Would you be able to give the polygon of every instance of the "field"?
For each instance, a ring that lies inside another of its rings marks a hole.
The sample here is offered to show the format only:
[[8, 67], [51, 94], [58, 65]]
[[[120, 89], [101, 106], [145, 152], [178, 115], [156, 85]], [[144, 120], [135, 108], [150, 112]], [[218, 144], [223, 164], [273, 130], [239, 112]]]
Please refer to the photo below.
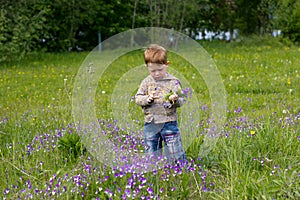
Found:
[[[193, 90], [192, 95], [198, 99], [201, 107], [199, 111], [201, 118], [197, 127], [195, 140], [186, 150], [191, 165], [188, 169], [173, 165], [168, 165], [150, 172], [134, 172], [134, 169], [118, 166], [111, 167], [96, 159], [87, 149], [77, 133], [72, 114], [72, 92], [76, 74], [88, 52], [53, 54], [30, 54], [22, 60], [0, 66], [0, 157], [0, 198], [5, 199], [231, 199], [300, 199], [300, 48], [270, 42], [245, 45], [238, 43], [205, 42], [201, 44], [213, 58], [220, 72], [227, 94], [226, 120], [221, 132], [217, 134], [218, 139], [213, 149], [204, 157], [198, 153], [209, 125], [212, 105], [207, 87], [202, 79], [187, 62], [170, 54], [171, 66], [176, 69], [189, 81]], [[112, 117], [111, 96], [119, 78], [128, 70], [136, 60], [142, 59], [141, 52], [134, 52], [117, 59], [99, 81], [95, 98], [95, 108], [97, 117], [106, 135], [132, 149], [138, 151], [143, 150], [141, 134], [127, 129], [120, 129]], [[142, 116], [140, 108], [129, 102], [130, 119], [138, 126], [142, 127]], [[181, 126], [182, 132], [189, 127]]]

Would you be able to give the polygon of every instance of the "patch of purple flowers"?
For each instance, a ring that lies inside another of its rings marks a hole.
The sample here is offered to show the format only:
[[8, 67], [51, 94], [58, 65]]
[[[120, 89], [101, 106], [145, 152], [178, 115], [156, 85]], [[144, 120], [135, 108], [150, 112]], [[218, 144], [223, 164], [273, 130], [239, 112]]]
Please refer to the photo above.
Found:
[[[46, 169], [45, 160], [37, 160], [34, 165], [23, 170], [22, 176], [12, 184], [6, 185], [2, 192], [4, 199], [54, 199], [68, 197], [76, 198], [99, 199], [159, 199], [167, 196], [178, 195], [180, 185], [184, 177], [188, 174], [192, 174], [199, 185], [201, 192], [207, 192], [215, 190], [217, 187], [214, 183], [214, 178], [207, 170], [203, 169], [200, 158], [190, 159], [191, 166], [187, 169], [182, 166], [174, 164], [166, 164], [161, 168], [154, 169], [150, 172], [144, 172], [136, 170], [135, 167], [144, 165], [137, 160], [134, 167], [125, 163], [124, 161], [124, 165], [118, 165], [111, 167], [99, 162], [88, 154], [81, 155], [75, 163], [69, 163], [69, 167], [61, 166], [56, 169]], [[27, 162], [39, 153], [46, 155], [54, 154], [58, 151], [58, 140], [66, 134], [73, 134], [76, 130], [74, 124], [70, 124], [65, 128], [57, 129], [51, 132], [38, 134], [33, 137], [32, 141], [24, 146], [24, 162]], [[103, 129], [102, 133], [112, 139], [120, 150], [130, 150], [138, 152], [143, 150], [141, 133], [138, 133], [118, 127], [116, 122], [106, 121], [100, 121], [100, 123]], [[243, 109], [239, 107], [229, 112], [234, 114], [223, 127], [223, 136], [229, 139], [232, 133], [240, 133], [239, 137], [244, 137], [250, 140], [260, 134], [259, 132], [249, 137], [250, 130], [258, 130], [263, 122], [249, 119], [249, 117], [242, 115]], [[294, 130], [290, 127], [298, 127], [300, 118], [300, 112], [297, 114], [287, 114], [283, 116], [276, 113], [274, 113], [271, 119], [271, 123], [278, 124], [283, 128], [287, 128], [296, 135], [294, 140], [299, 141], [300, 137], [297, 133], [297, 129]], [[269, 158], [265, 157], [254, 157], [252, 162], [260, 167], [270, 168], [270, 175], [274, 176], [288, 173], [290, 169], [281, 167], [271, 162]], [[199, 125], [199, 134], [202, 135], [206, 133], [207, 124], [211, 123], [209, 118], [202, 120]], [[204, 105], [202, 109], [207, 111], [208, 107]], [[9, 148], [10, 144], [6, 145], [8, 149], [13, 149], [13, 147]], [[159, 183], [157, 186], [153, 183]]]

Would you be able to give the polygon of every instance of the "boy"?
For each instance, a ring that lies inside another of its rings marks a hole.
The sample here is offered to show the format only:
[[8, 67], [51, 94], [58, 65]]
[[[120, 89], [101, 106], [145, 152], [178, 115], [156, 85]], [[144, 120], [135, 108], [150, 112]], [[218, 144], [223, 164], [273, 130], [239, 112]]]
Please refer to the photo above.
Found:
[[183, 104], [184, 99], [175, 93], [182, 90], [179, 80], [175, 77], [167, 73], [166, 70], [168, 66], [167, 55], [166, 49], [156, 44], [151, 44], [144, 52], [144, 60], [150, 75], [143, 80], [135, 96], [135, 100], [136, 104], [141, 106], [145, 117], [144, 133], [145, 143], [145, 151], [148, 155], [153, 153], [157, 156], [160, 156], [162, 152], [162, 141], [164, 141], [165, 155], [169, 161], [174, 162], [178, 161], [183, 162], [187, 161], [186, 155], [183, 148], [177, 121], [177, 114], [176, 109]]

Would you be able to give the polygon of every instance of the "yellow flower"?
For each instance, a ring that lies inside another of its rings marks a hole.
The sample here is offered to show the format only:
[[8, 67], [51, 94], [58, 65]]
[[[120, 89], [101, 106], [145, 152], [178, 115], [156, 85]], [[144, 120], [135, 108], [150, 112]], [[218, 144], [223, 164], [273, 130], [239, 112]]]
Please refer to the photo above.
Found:
[[255, 135], [256, 132], [252, 130], [251, 132], [250, 130], [250, 133], [251, 135]]
[[289, 77], [287, 80], [287, 84], [290, 85], [291, 83], [291, 79]]

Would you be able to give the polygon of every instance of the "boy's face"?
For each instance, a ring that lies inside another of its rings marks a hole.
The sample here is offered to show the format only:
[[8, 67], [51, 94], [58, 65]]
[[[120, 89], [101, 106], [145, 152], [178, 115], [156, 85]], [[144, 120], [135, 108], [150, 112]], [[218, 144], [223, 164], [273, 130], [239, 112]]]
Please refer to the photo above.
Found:
[[148, 63], [147, 66], [149, 72], [152, 77], [156, 80], [160, 80], [166, 77], [166, 70], [168, 66], [168, 64], [160, 64], [152, 63]]

